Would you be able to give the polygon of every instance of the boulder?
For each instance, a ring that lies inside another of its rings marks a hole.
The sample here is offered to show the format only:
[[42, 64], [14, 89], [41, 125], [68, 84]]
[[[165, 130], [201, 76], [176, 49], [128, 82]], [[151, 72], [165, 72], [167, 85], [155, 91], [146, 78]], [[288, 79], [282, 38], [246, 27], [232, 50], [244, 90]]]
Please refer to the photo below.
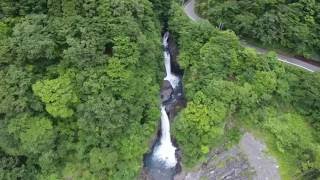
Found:
[[165, 80], [164, 80], [162, 84], [160, 94], [162, 103], [163, 103], [169, 100], [171, 97], [173, 93], [173, 89], [169, 81]]
[[140, 174], [140, 175], [139, 179], [144, 180], [153, 180], [152, 176], [149, 174], [149, 172], [146, 167], [144, 167]]

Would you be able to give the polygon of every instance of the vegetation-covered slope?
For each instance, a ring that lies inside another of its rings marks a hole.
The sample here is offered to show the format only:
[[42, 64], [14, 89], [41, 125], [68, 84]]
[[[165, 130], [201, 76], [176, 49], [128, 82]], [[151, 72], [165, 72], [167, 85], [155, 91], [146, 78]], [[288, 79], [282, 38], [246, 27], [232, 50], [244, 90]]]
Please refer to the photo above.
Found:
[[297, 1], [287, 0], [243, 0], [239, 1], [235, 0], [200, 0], [198, 8], [199, 13], [213, 23], [218, 26], [221, 24], [226, 28], [234, 30], [238, 34], [248, 38], [252, 38], [265, 45], [277, 48], [284, 48], [290, 50], [295, 54], [302, 55], [309, 58], [315, 56], [319, 56], [320, 52], [320, 2], [316, 0], [301, 0]]
[[[160, 40], [160, 22], [165, 23], [169, 18], [169, 28], [176, 39], [180, 49], [179, 62], [186, 72], [183, 80], [188, 100], [188, 107], [183, 110], [175, 122], [173, 129], [179, 145], [182, 149], [184, 164], [190, 167], [203, 160], [211, 149], [222, 143], [230, 143], [239, 137], [238, 126], [253, 128], [265, 136], [269, 146], [280, 162], [283, 177], [291, 178], [312, 179], [319, 177], [320, 159], [319, 141], [320, 133], [320, 75], [303, 72], [281, 64], [276, 60], [274, 53], [265, 56], [257, 55], [253, 50], [242, 48], [235, 34], [229, 31], [220, 32], [208, 23], [191, 23], [177, 4], [173, 4], [168, 17], [170, 1], [149, 0], [28, 0], [22, 1], [2, 0], [0, 6], [0, 179], [134, 179], [138, 175], [142, 165], [142, 156], [148, 149], [148, 141], [154, 133], [159, 115], [159, 87], [162, 58]], [[307, 56], [318, 49], [314, 44], [315, 38], [310, 42], [301, 35], [301, 53]], [[292, 37], [287, 36], [290, 43]]]
[[304, 72], [277, 61], [275, 54], [259, 55], [252, 49], [241, 47], [238, 39], [232, 31], [219, 31], [206, 21], [199, 23], [192, 22], [184, 16], [184, 13], [177, 4], [172, 8], [169, 26], [178, 40], [180, 52], [178, 59], [185, 72], [183, 81], [188, 102], [188, 106], [181, 113], [174, 124], [174, 133], [181, 148], [183, 156], [182, 160], [187, 167], [191, 167], [205, 159], [210, 150], [223, 143], [229, 144], [239, 138], [239, 127], [249, 128], [253, 131], [258, 131], [264, 136], [272, 152], [280, 162], [283, 178], [291, 179], [296, 176], [305, 179], [313, 179], [320, 176], [320, 159], [319, 128], [320, 122], [319, 115], [320, 109], [319, 105], [320, 99], [320, 74]]
[[33, 0], [21, 1], [4, 0], [0, 2], [0, 137], [0, 179], [132, 179], [137, 176], [142, 165], [143, 153], [148, 151], [148, 142], [154, 133], [159, 114], [158, 108], [159, 74], [162, 61], [160, 38], [160, 24], [153, 10], [153, 4], [147, 0], [43, 0], [37, 1]]

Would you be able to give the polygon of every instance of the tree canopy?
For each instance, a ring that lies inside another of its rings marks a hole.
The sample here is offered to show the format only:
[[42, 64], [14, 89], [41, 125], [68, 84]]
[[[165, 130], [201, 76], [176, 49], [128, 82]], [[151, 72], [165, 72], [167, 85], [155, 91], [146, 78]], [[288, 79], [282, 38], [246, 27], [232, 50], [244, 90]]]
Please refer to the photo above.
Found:
[[315, 60], [319, 60], [320, 44], [319, 34], [320, 26], [320, 5], [319, 1], [315, 0], [286, 1], [282, 0], [244, 0], [240, 1], [230, 0], [199, 0], [197, 7], [198, 12], [212, 23], [217, 26], [221, 25], [225, 28], [234, 30], [239, 35], [251, 39], [270, 47], [288, 50], [297, 55], [301, 55], [308, 58], [314, 58]]
[[266, 44], [274, 43], [308, 57], [319, 52], [319, 2], [310, 0], [300, 1], [230, 1], [200, 1], [199, 11], [213, 23], [224, 23], [225, 27], [234, 30], [220, 31], [208, 22], [194, 23], [187, 18], [177, 1], [143, 0], [1, 0], [0, 6], [0, 179], [51, 179], [101, 179], [130, 180], [138, 177], [143, 164], [143, 155], [150, 149], [152, 138], [156, 136], [156, 127], [160, 118], [159, 105], [159, 93], [161, 80], [164, 75], [161, 39], [161, 29], [168, 29], [177, 42], [179, 50], [178, 61], [184, 70], [183, 85], [189, 105], [180, 112], [173, 124], [173, 133], [182, 152], [182, 162], [189, 167], [203, 161], [211, 150], [222, 144], [230, 144], [240, 138], [239, 128], [245, 125], [258, 130], [266, 136], [270, 146], [284, 166], [280, 167], [288, 178], [301, 177], [301, 179], [315, 179], [320, 177], [319, 139], [320, 135], [320, 78], [319, 73], [308, 73], [280, 63], [274, 53], [263, 55], [257, 54], [253, 49], [241, 47], [237, 34], [252, 37]]
[[[239, 129], [245, 128], [254, 131], [259, 131], [265, 138], [270, 149], [279, 161], [281, 173], [283, 178], [291, 179], [297, 177], [301, 179], [315, 179], [320, 176], [319, 165], [319, 113], [318, 100], [320, 91], [319, 80], [319, 73], [309, 73], [278, 61], [275, 53], [269, 53], [265, 55], [258, 54], [252, 49], [242, 47], [236, 34], [230, 30], [221, 31], [207, 21], [193, 22], [184, 16], [182, 9], [178, 4], [173, 4], [170, 12], [169, 27], [177, 40], [180, 52], [178, 60], [184, 70], [183, 82], [185, 89], [188, 105], [175, 120], [173, 127], [177, 143], [181, 146], [183, 164], [190, 168], [201, 162], [205, 161], [209, 152], [222, 145], [228, 146], [239, 139]], [[224, 18], [231, 18], [240, 1], [219, 1], [220, 5], [215, 8], [228, 5], [228, 13]], [[270, 8], [279, 5], [279, 1], [269, 3]], [[247, 8], [254, 5], [254, 3], [248, 3]], [[265, 7], [257, 5], [257, 9]], [[213, 4], [218, 1], [208, 1]], [[260, 1], [255, 3], [263, 3]]]
[[82, 1], [68, 0], [36, 0], [15, 1], [5, 0], [0, 2], [0, 84], [0, 179], [131, 179], [137, 177], [142, 166], [143, 154], [149, 150], [149, 141], [156, 132], [156, 125], [160, 115], [158, 108], [159, 102], [158, 93], [162, 66], [161, 33], [160, 12], [155, 12], [155, 6], [163, 7], [157, 1], [141, 0], [86, 0]]

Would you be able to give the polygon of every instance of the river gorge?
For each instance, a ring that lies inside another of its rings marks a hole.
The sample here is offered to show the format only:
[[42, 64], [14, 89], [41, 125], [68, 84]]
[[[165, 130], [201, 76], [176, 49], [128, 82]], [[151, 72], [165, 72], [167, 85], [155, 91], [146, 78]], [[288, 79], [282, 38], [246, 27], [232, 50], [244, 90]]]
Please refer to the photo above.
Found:
[[[158, 136], [153, 145], [150, 153], [145, 156], [144, 161], [145, 166], [145, 170], [149, 178], [157, 180], [169, 179], [173, 179], [174, 175], [178, 173], [180, 168], [179, 159], [178, 152], [177, 144], [172, 142], [172, 138], [170, 132], [170, 121], [172, 121], [177, 112], [180, 107], [185, 105], [185, 100], [183, 94], [182, 82], [181, 81], [182, 73], [176, 73], [176, 74], [172, 72], [172, 67], [178, 67], [178, 63], [172, 61], [174, 50], [169, 44], [174, 42], [172, 38], [170, 38], [169, 31], [163, 34], [164, 62], [166, 73], [166, 77], [164, 78], [160, 94], [161, 98], [161, 104], [160, 108], [161, 116], [161, 123], [159, 131]], [[179, 69], [174, 72], [182, 72]]]

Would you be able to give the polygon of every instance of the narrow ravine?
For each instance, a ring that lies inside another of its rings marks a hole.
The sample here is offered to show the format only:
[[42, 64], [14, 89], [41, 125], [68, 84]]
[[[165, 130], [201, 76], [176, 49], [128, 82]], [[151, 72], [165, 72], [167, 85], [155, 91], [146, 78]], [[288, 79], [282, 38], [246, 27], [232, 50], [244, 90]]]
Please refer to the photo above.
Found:
[[161, 94], [161, 105], [160, 109], [161, 115], [161, 125], [160, 132], [157, 139], [154, 144], [152, 149], [150, 153], [145, 156], [144, 161], [144, 169], [147, 175], [144, 179], [164, 180], [168, 180], [173, 179], [175, 174], [177, 174], [179, 168], [179, 163], [176, 151], [177, 149], [172, 142], [170, 130], [170, 121], [173, 117], [169, 118], [169, 114], [175, 114], [176, 112], [175, 106], [179, 104], [179, 102], [183, 97], [181, 78], [182, 75], [177, 75], [172, 72], [172, 66], [170, 49], [169, 44], [169, 32], [167, 32], [163, 35], [164, 59], [164, 63], [166, 72], [166, 76], [164, 79], [160, 94]]

